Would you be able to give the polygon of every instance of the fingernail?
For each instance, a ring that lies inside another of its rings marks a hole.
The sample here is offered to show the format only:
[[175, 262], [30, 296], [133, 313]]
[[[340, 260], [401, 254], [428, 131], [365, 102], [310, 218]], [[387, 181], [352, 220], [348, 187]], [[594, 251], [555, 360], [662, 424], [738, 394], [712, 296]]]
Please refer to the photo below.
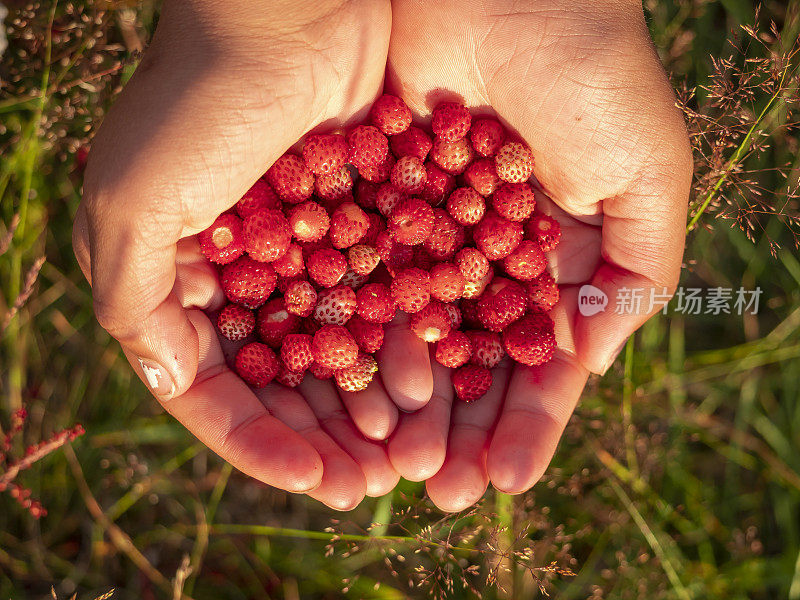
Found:
[[153, 394], [164, 400], [170, 399], [175, 394], [175, 385], [167, 371], [164, 368], [154, 361], [147, 359], [138, 358], [145, 381], [150, 388]]
[[627, 343], [629, 338], [626, 338], [619, 346], [611, 355], [609, 359], [606, 363], [600, 375], [605, 375], [614, 363], [621, 352], [625, 347]]

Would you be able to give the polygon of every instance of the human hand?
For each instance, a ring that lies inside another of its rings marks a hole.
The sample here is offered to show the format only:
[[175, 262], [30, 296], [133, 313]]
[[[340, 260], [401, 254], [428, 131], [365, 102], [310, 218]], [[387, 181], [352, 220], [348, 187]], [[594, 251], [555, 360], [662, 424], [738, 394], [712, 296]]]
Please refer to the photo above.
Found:
[[274, 384], [255, 394], [225, 364], [223, 349], [204, 310], [217, 310], [224, 301], [214, 268], [203, 259], [193, 235], [207, 228], [219, 214], [232, 206], [263, 172], [298, 139], [317, 126], [331, 128], [357, 118], [379, 93], [385, 66], [390, 19], [387, 1], [229, 2], [165, 2], [152, 44], [94, 140], [85, 176], [84, 198], [75, 220], [74, 248], [82, 269], [93, 288], [96, 315], [101, 325], [120, 342], [131, 365], [167, 410], [215, 452], [242, 471], [275, 487], [308, 494], [337, 509], [353, 508], [366, 494], [379, 495], [393, 488], [398, 478], [381, 446], [363, 439], [341, 406], [343, 399], [360, 426], [377, 438], [389, 433], [398, 416], [384, 390], [373, 385], [370, 407], [336, 393], [328, 381], [301, 393], [314, 396], [310, 406], [300, 394]]
[[[444, 510], [460, 510], [481, 498], [489, 482], [502, 492], [519, 493], [531, 487], [545, 470], [590, 373], [605, 373], [630, 335], [654, 313], [618, 314], [612, 309], [586, 318], [577, 312], [579, 286], [590, 283], [613, 299], [621, 287], [674, 291], [679, 276], [692, 165], [687, 135], [670, 87], [650, 41], [640, 2], [620, 0], [570, 2], [560, 0], [526, 3], [509, 0], [423, 2], [419, 0], [393, 0], [387, 88], [403, 98], [414, 113], [425, 115], [441, 100], [459, 99], [472, 109], [486, 107], [529, 144], [536, 160], [534, 173], [546, 193], [537, 193], [538, 207], [561, 222], [563, 243], [548, 257], [563, 296], [552, 312], [559, 347], [552, 362], [536, 367], [501, 363], [488, 394], [473, 404], [456, 403], [451, 413], [452, 395], [448, 369], [432, 366], [433, 400], [416, 415], [403, 415], [389, 444], [389, 456], [401, 475], [411, 479], [427, 479], [428, 494]], [[406, 448], [416, 439], [427, 446], [429, 461], [410, 461]]]

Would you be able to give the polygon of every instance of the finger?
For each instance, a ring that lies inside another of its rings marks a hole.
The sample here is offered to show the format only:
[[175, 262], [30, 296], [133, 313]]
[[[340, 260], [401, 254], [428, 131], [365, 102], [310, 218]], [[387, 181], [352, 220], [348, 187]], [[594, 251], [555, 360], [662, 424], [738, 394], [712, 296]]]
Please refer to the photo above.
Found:
[[225, 296], [220, 284], [217, 268], [202, 255], [196, 236], [181, 239], [177, 244], [176, 261], [176, 278], [173, 291], [178, 302], [185, 308], [196, 308], [213, 311], [222, 308], [225, 303]]
[[406, 479], [412, 481], [423, 481], [437, 473], [444, 463], [447, 447], [451, 408], [453, 400], [453, 388], [450, 377], [451, 371], [434, 361], [431, 365], [433, 378], [433, 393], [428, 404], [416, 412], [401, 415], [397, 428], [387, 444], [388, 455], [394, 468]]
[[255, 393], [271, 414], [303, 436], [319, 453], [323, 466], [322, 478], [318, 487], [307, 494], [335, 510], [347, 511], [355, 508], [365, 496], [366, 482], [361, 468], [328, 434], [320, 428], [320, 423], [304, 398], [299, 393], [276, 384], [271, 384]]
[[426, 482], [427, 493], [436, 506], [443, 510], [452, 512], [462, 510], [478, 501], [486, 491], [489, 481], [486, 469], [486, 456], [491, 430], [497, 418], [509, 378], [509, 360], [504, 360], [493, 372], [493, 382], [485, 396], [471, 403], [455, 400], [446, 458], [442, 468]]
[[391, 398], [399, 408], [405, 411], [413, 411], [422, 407], [430, 400], [433, 389], [433, 380], [431, 371], [428, 344], [410, 330], [408, 314], [398, 311], [397, 315], [385, 328], [384, 344], [376, 355], [379, 366], [379, 371], [384, 387]]
[[368, 440], [356, 428], [343, 406], [332, 383], [328, 381], [321, 381], [308, 374], [297, 389], [308, 399], [308, 403], [325, 431], [349, 454], [361, 469], [366, 480], [366, 495], [375, 497], [384, 495], [393, 489], [399, 480], [399, 476], [389, 461], [384, 444]]
[[339, 395], [350, 416], [357, 427], [365, 437], [375, 440], [385, 440], [392, 432], [398, 423], [398, 411], [397, 406], [391, 399], [385, 389], [379, 377], [374, 377], [367, 388], [360, 392], [348, 392], [339, 390]]
[[187, 392], [162, 403], [163, 407], [201, 441], [237, 469], [267, 484], [293, 492], [305, 492], [318, 486], [323, 476], [323, 463], [317, 451], [304, 439], [269, 413], [242, 380], [227, 367], [213, 325], [201, 311], [189, 311], [187, 315], [196, 331], [199, 351], [197, 379]]

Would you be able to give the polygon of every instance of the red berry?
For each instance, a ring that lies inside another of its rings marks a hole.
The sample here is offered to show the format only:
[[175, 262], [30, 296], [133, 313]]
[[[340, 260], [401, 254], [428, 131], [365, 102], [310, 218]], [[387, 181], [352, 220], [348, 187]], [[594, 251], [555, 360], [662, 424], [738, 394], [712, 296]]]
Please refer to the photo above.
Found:
[[362, 178], [363, 179], [359, 179], [355, 187], [355, 202], [365, 210], [376, 210], [376, 199], [378, 188], [378, 184], [373, 183]]
[[304, 372], [310, 365], [313, 360], [311, 350], [312, 336], [307, 334], [289, 334], [283, 340], [280, 351], [280, 357], [282, 361], [288, 369], [294, 372]]
[[330, 224], [330, 219], [328, 214], [320, 204], [312, 201], [308, 201], [292, 208], [289, 212], [288, 222], [293, 236], [296, 239], [303, 242], [313, 242], [322, 239], [328, 231]]
[[390, 289], [395, 302], [400, 309], [408, 313], [413, 313], [417, 312], [426, 306], [430, 300], [430, 275], [425, 271], [416, 267], [411, 267], [398, 272], [392, 281]]
[[388, 287], [381, 283], [371, 283], [365, 285], [356, 292], [357, 302], [357, 314], [366, 320], [375, 323], [386, 323], [390, 321], [394, 318], [396, 311], [396, 307], [394, 299]]
[[478, 303], [478, 317], [482, 325], [490, 331], [499, 332], [524, 315], [527, 309], [527, 295], [523, 287], [518, 283], [508, 279], [496, 277], [480, 297]]
[[411, 328], [414, 333], [423, 340], [427, 342], [435, 342], [446, 337], [450, 333], [451, 327], [451, 321], [449, 313], [441, 302], [435, 301], [431, 301], [421, 310], [415, 313], [411, 316], [410, 323]]
[[484, 291], [493, 278], [494, 274], [491, 267], [484, 277], [477, 281], [468, 281], [466, 282], [462, 298], [470, 300], [479, 297]]
[[532, 366], [540, 365], [550, 360], [553, 356], [556, 346], [553, 323], [549, 316], [544, 313], [534, 313], [524, 317], [509, 326], [503, 333], [503, 343], [509, 356], [520, 363]]
[[254, 387], [259, 388], [264, 387], [274, 379], [279, 369], [279, 364], [274, 352], [267, 346], [257, 342], [253, 342], [242, 347], [238, 352], [235, 359], [235, 370], [241, 378]]
[[356, 294], [351, 288], [341, 284], [324, 290], [319, 293], [317, 303], [313, 311], [313, 318], [319, 323], [325, 325], [329, 324], [338, 325], [343, 325], [352, 317], [355, 312], [356, 306]]
[[307, 167], [301, 157], [291, 153], [287, 153], [280, 157], [268, 170], [266, 174], [267, 181], [282, 200], [291, 204], [302, 202], [310, 197], [314, 188], [314, 175]]
[[413, 126], [411, 126], [400, 134], [394, 135], [389, 139], [393, 154], [398, 157], [407, 156], [415, 156], [421, 160], [424, 161], [433, 146], [430, 137], [422, 130]]
[[302, 382], [305, 375], [305, 371], [299, 372], [294, 372], [288, 369], [284, 363], [280, 363], [278, 372], [275, 378], [275, 381], [287, 387], [293, 388], [299, 386]]
[[261, 210], [268, 209], [281, 209], [281, 202], [277, 195], [265, 180], [260, 178], [253, 185], [242, 197], [235, 206], [237, 214], [243, 219]]
[[369, 275], [377, 266], [380, 261], [380, 256], [375, 248], [367, 245], [357, 244], [348, 249], [348, 261], [350, 268], [356, 273], [363, 275]]
[[420, 193], [421, 198], [433, 206], [438, 206], [452, 192], [455, 187], [455, 178], [444, 171], [431, 161], [425, 162], [426, 178], [425, 188]]
[[505, 258], [503, 263], [505, 269], [508, 274], [517, 279], [523, 281], [533, 279], [539, 276], [547, 268], [547, 259], [536, 241], [523, 240], [515, 250]]
[[418, 198], [409, 198], [402, 201], [394, 208], [388, 220], [388, 230], [391, 237], [399, 243], [409, 245], [419, 244], [429, 237], [433, 229], [434, 223], [434, 209], [424, 201]]
[[466, 282], [463, 276], [459, 270], [453, 263], [441, 262], [433, 266], [430, 272], [430, 290], [431, 296], [437, 300], [448, 303], [453, 302], [462, 296]]
[[370, 111], [371, 122], [380, 129], [386, 136], [399, 134], [408, 129], [411, 123], [412, 117], [411, 111], [402, 99], [392, 95], [384, 94], [375, 101]]
[[223, 268], [221, 279], [222, 288], [228, 300], [252, 309], [261, 306], [268, 298], [276, 286], [277, 277], [271, 264], [255, 261], [248, 256], [243, 256]]
[[347, 163], [348, 155], [348, 144], [344, 136], [337, 134], [311, 134], [306, 137], [302, 152], [303, 158], [308, 169], [317, 176], [324, 175], [329, 175], [339, 170]]
[[242, 222], [236, 215], [225, 213], [216, 218], [211, 226], [197, 235], [201, 251], [207, 259], [218, 264], [227, 264], [235, 260], [245, 252]]
[[437, 208], [433, 209], [434, 219], [431, 235], [424, 241], [423, 245], [433, 260], [439, 261], [444, 260], [449, 260], [453, 257], [455, 253], [463, 247], [465, 240], [465, 235], [464, 228], [455, 221], [444, 209]]
[[529, 310], [537, 312], [546, 312], [550, 310], [557, 304], [560, 295], [558, 286], [550, 273], [545, 270], [539, 277], [526, 283], [526, 289], [528, 296], [528, 304]]
[[432, 111], [432, 119], [431, 126], [434, 134], [437, 138], [448, 142], [452, 142], [464, 138], [467, 134], [469, 130], [471, 122], [471, 116], [469, 111], [464, 105], [454, 102], [445, 102], [440, 104]]
[[247, 253], [255, 260], [263, 262], [272, 262], [284, 255], [290, 246], [292, 234], [288, 222], [281, 211], [271, 209], [258, 212], [244, 219], [244, 243]]
[[447, 199], [447, 211], [456, 221], [462, 225], [468, 226], [477, 224], [483, 217], [486, 208], [484, 199], [474, 189], [467, 187], [463, 187], [455, 190]]
[[455, 263], [461, 273], [467, 281], [479, 281], [489, 272], [490, 266], [489, 261], [483, 253], [474, 248], [466, 247], [459, 251], [455, 257]]
[[505, 355], [500, 334], [488, 331], [467, 331], [466, 334], [470, 341], [473, 349], [473, 353], [470, 359], [472, 363], [488, 369], [492, 369], [497, 366]]
[[473, 230], [473, 235], [476, 246], [489, 260], [498, 260], [506, 257], [518, 246], [523, 236], [523, 228], [521, 223], [511, 221], [501, 217], [492, 211], [489, 211]]
[[385, 135], [376, 127], [367, 125], [358, 125], [347, 134], [347, 141], [349, 145], [349, 161], [360, 171], [377, 167], [384, 162], [388, 154], [388, 141]]
[[335, 209], [331, 217], [329, 236], [334, 247], [338, 249], [347, 248], [358, 242], [364, 235], [369, 227], [370, 222], [366, 214], [358, 205], [353, 202], [344, 202]]
[[447, 142], [440, 138], [435, 138], [431, 152], [431, 159], [444, 171], [452, 175], [457, 175], [463, 173], [473, 158], [474, 152], [469, 142], [464, 138], [451, 142]]
[[342, 278], [339, 283], [352, 289], [355, 291], [368, 282], [370, 276], [359, 274], [349, 269], [348, 269]]
[[388, 217], [400, 201], [406, 199], [407, 195], [390, 182], [383, 182], [376, 190], [375, 204], [377, 209], [383, 216]]
[[375, 246], [378, 236], [385, 228], [384, 220], [382, 219], [380, 215], [370, 212], [367, 216], [369, 222], [369, 226], [366, 232], [360, 241], [360, 243], [364, 245]]
[[463, 324], [467, 327], [478, 329], [482, 327], [477, 315], [477, 307], [478, 299], [469, 299], [465, 297], [459, 303], [459, 307], [462, 318]]
[[451, 378], [457, 397], [466, 402], [471, 402], [480, 398], [488, 391], [492, 383], [492, 375], [489, 370], [479, 366], [471, 364], [467, 364], [453, 372]]
[[227, 304], [219, 314], [217, 320], [217, 328], [223, 336], [232, 341], [238, 341], [244, 339], [252, 333], [255, 327], [255, 316], [252, 311], [242, 306], [235, 304]]
[[493, 160], [482, 158], [471, 163], [467, 168], [464, 174], [464, 181], [477, 192], [483, 196], [489, 196], [495, 192], [501, 182], [496, 172], [495, 166]]
[[496, 119], [479, 119], [472, 124], [470, 135], [472, 145], [478, 155], [485, 157], [491, 157], [495, 155], [501, 146], [505, 138], [505, 132], [503, 127]]
[[313, 362], [309, 368], [309, 372], [317, 379], [321, 380], [325, 380], [333, 378], [334, 374], [334, 370], [323, 366], [315, 362]]
[[525, 225], [525, 231], [529, 238], [537, 240], [542, 250], [546, 252], [554, 250], [560, 241], [561, 237], [561, 228], [559, 223], [553, 218], [547, 215], [541, 214], [534, 214]]
[[362, 178], [370, 182], [377, 183], [381, 183], [390, 179], [391, 170], [395, 163], [395, 160], [393, 156], [389, 154], [378, 165], [362, 165], [359, 169], [359, 173]]
[[318, 296], [316, 291], [310, 283], [302, 280], [298, 280], [289, 284], [284, 294], [284, 299], [287, 312], [302, 317], [307, 317], [311, 315], [317, 301]]
[[362, 391], [367, 388], [378, 368], [376, 361], [371, 355], [362, 353], [358, 355], [353, 365], [335, 371], [334, 375], [337, 386], [341, 389], [348, 392], [355, 392]]
[[454, 330], [446, 337], [437, 342], [436, 346], [435, 357], [438, 362], [446, 367], [453, 368], [457, 368], [463, 365], [469, 361], [472, 353], [472, 346], [467, 336], [462, 332]]
[[392, 276], [401, 269], [412, 265], [414, 261], [414, 246], [407, 245], [395, 242], [387, 231], [378, 234], [375, 245], [381, 259]]
[[283, 340], [288, 334], [296, 332], [299, 328], [300, 324], [300, 319], [295, 315], [288, 312], [283, 298], [274, 298], [260, 308], [257, 314], [256, 325], [258, 334], [263, 342], [274, 348], [279, 348]]
[[342, 167], [328, 175], [321, 175], [316, 178], [315, 185], [315, 190], [318, 197], [325, 201], [332, 202], [339, 200], [350, 194], [353, 188], [353, 180], [350, 171], [347, 167]]
[[285, 278], [291, 278], [296, 277], [302, 274], [304, 270], [303, 254], [300, 246], [296, 243], [292, 243], [284, 255], [272, 263], [273, 267], [278, 275]]
[[372, 353], [376, 352], [381, 348], [384, 338], [384, 330], [381, 324], [369, 322], [358, 315], [354, 315], [345, 325], [352, 335], [361, 350], [366, 353]]
[[404, 156], [399, 158], [392, 168], [391, 175], [391, 181], [394, 186], [401, 191], [407, 194], [419, 194], [424, 190], [427, 179], [427, 172], [421, 160], [414, 156]]
[[342, 278], [347, 270], [347, 260], [341, 253], [333, 249], [327, 248], [322, 248], [311, 253], [308, 257], [306, 264], [307, 271], [311, 279], [323, 287], [331, 287], [337, 284]]
[[535, 196], [533, 191], [528, 183], [503, 183], [494, 194], [492, 199], [494, 208], [499, 215], [506, 219], [519, 222], [524, 221], [530, 216], [534, 209], [536, 203]]
[[498, 151], [495, 157], [495, 166], [498, 176], [504, 181], [512, 183], [521, 183], [527, 181], [533, 173], [534, 160], [533, 155], [529, 147], [519, 142], [506, 142]]
[[457, 329], [461, 326], [462, 322], [462, 318], [461, 311], [459, 307], [452, 303], [445, 303], [444, 306], [450, 318], [451, 330]]
[[358, 347], [352, 336], [347, 329], [339, 325], [325, 325], [314, 334], [311, 349], [315, 363], [334, 370], [348, 367], [354, 364], [358, 355]]

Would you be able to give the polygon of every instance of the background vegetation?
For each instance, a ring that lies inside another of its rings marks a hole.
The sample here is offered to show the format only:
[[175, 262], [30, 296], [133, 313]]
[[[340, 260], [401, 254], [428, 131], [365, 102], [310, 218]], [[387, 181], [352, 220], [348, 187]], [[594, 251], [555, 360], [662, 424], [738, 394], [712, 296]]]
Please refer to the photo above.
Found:
[[[388, 497], [368, 500], [351, 513], [338, 516], [311, 500], [264, 487], [232, 471], [162, 412], [130, 371], [116, 344], [94, 322], [90, 294], [70, 250], [71, 221], [80, 197], [80, 168], [88, 138], [133, 68], [153, 29], [159, 5], [151, 0], [123, 3], [79, 1], [11, 6], [6, 29], [10, 45], [0, 62], [0, 339], [0, 457], [0, 479], [29, 446], [50, 440], [0, 496], [0, 598], [80, 597], [149, 598], [363, 598], [444, 597], [531, 598], [545, 590], [560, 599], [800, 599], [800, 264], [798, 260], [797, 55], [800, 2], [767, 1], [758, 12], [752, 0], [645, 0], [653, 37], [686, 111], [696, 148], [697, 174], [683, 285], [763, 289], [758, 316], [669, 315], [653, 319], [636, 335], [610, 375], [591, 381], [547, 475], [530, 493], [515, 497], [489, 492], [480, 506], [466, 514], [445, 517], [424, 500], [422, 485], [404, 482]], [[73, 431], [52, 437], [79, 421], [88, 433], [52, 453]]]

